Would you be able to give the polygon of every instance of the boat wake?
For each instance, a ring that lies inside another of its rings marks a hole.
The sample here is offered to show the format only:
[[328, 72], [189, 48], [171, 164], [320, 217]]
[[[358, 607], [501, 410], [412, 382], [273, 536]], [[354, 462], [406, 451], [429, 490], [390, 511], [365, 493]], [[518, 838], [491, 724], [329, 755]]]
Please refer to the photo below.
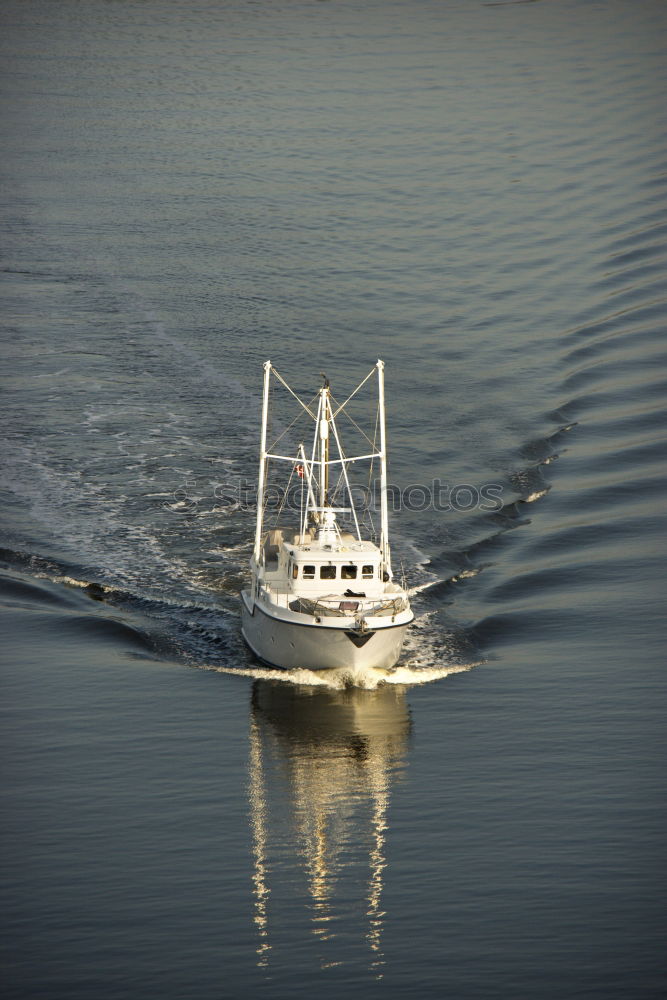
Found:
[[468, 664], [451, 664], [440, 667], [413, 667], [409, 665], [398, 666], [392, 669], [384, 669], [369, 667], [332, 669], [321, 671], [299, 668], [287, 670], [264, 667], [239, 668], [231, 667], [202, 665], [201, 669], [214, 672], [305, 687], [326, 687], [334, 690], [355, 689], [374, 690], [385, 685], [393, 685], [409, 687], [433, 682], [454, 674], [467, 671], [480, 664], [477, 663]]

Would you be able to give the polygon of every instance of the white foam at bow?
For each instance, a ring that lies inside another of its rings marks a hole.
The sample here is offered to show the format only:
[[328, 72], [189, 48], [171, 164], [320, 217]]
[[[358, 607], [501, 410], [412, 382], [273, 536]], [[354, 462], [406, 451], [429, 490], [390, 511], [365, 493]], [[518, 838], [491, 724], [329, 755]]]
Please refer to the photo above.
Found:
[[408, 666], [399, 666], [390, 670], [375, 668], [344, 668], [316, 671], [305, 668], [286, 669], [256, 668], [240, 668], [213, 666], [202, 666], [203, 669], [226, 674], [273, 681], [302, 686], [321, 686], [339, 690], [352, 687], [372, 690], [384, 684], [411, 686], [429, 683], [456, 673], [467, 671], [479, 664], [451, 664], [441, 667], [415, 668]]

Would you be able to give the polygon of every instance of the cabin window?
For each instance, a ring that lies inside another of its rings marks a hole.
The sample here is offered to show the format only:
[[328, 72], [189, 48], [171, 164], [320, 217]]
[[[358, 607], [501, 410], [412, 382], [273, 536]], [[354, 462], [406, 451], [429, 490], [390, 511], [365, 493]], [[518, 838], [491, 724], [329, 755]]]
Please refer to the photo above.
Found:
[[336, 578], [336, 565], [329, 565], [327, 566], [320, 566], [320, 579], [326, 579], [330, 580]]
[[293, 563], [292, 568], [292, 575], [293, 579], [297, 579], [298, 577], [298, 565]]
[[315, 579], [315, 565], [304, 565], [303, 570], [303, 579]]
[[362, 579], [372, 579], [374, 574], [374, 568], [372, 564], [367, 564], [362, 566]]
[[357, 569], [358, 569], [356, 565], [351, 564], [342, 566], [341, 575], [342, 579], [356, 579], [357, 575]]

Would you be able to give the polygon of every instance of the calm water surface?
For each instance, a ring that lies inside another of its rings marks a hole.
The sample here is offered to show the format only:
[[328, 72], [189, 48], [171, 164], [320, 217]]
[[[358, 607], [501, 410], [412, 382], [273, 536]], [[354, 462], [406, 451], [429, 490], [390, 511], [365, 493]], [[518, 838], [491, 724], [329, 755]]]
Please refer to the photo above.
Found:
[[[665, 100], [667, 7], [657, 0], [283, 2], [6, 0], [2, 6], [2, 465], [3, 966], [7, 998], [65, 998], [410, 997], [647, 999], [664, 995], [664, 571], [666, 238]], [[391, 479], [397, 486], [498, 486], [501, 509], [403, 509], [392, 516], [394, 555], [415, 591], [416, 622], [393, 682], [268, 671], [254, 662], [240, 640], [237, 616], [253, 530], [253, 512], [219, 500], [255, 474], [262, 362], [269, 357], [298, 390], [314, 390], [324, 370], [343, 399], [381, 356], [386, 360]]]

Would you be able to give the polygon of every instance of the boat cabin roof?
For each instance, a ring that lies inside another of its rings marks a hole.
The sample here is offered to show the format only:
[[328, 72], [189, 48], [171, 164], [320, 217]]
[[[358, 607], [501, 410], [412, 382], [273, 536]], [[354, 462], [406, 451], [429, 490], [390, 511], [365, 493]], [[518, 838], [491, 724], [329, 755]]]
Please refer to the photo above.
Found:
[[331, 542], [321, 541], [312, 534], [287, 533], [287, 538], [282, 529], [274, 529], [267, 534], [263, 547], [265, 561], [278, 560], [281, 551], [295, 561], [304, 562], [334, 561], [338, 563], [343, 563], [359, 560], [376, 562], [381, 559], [380, 549], [371, 541], [358, 539], [349, 532], [342, 532]]
[[351, 542], [342, 542], [338, 544], [321, 544], [316, 541], [295, 544], [285, 543], [284, 548], [287, 554], [297, 562], [308, 562], [331, 561], [339, 563], [347, 563], [362, 559], [369, 562], [379, 561], [381, 554], [378, 548], [371, 541], [363, 541], [355, 540]]

